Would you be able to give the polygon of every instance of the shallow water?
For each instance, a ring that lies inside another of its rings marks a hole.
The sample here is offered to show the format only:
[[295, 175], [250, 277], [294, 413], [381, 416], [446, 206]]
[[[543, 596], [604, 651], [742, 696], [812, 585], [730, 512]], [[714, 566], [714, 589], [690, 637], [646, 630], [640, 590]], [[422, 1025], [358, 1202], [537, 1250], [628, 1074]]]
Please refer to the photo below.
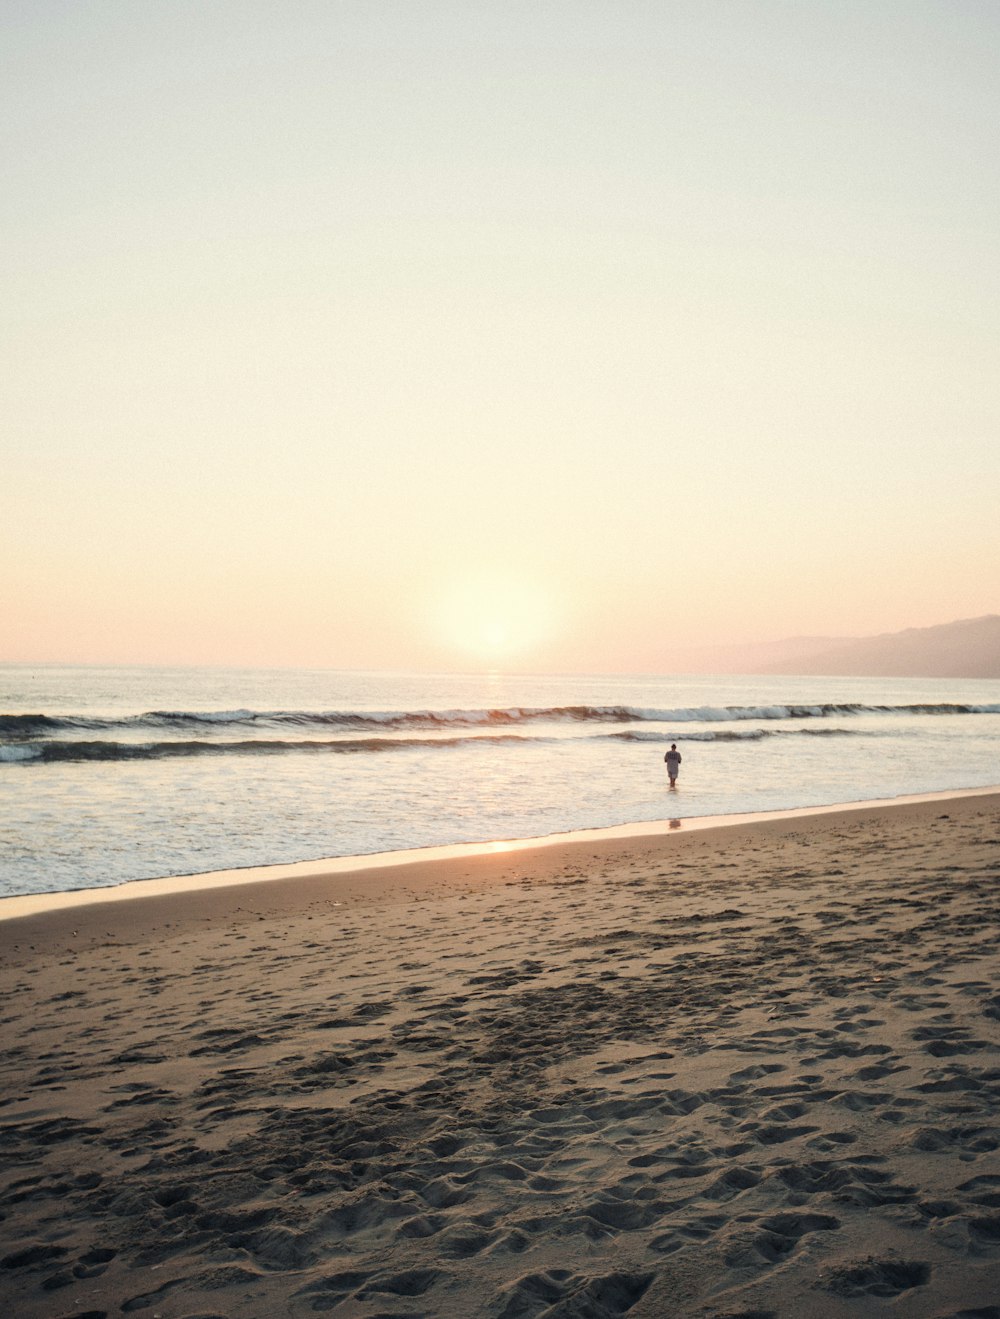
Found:
[[[117, 884], [134, 879], [490, 839], [524, 837], [634, 822], [786, 809], [992, 785], [1000, 782], [1000, 681], [938, 681], [841, 678], [429, 675], [316, 671], [116, 669], [0, 665], [0, 894], [43, 892]], [[667, 790], [663, 752], [675, 740], [684, 757], [677, 791]]]

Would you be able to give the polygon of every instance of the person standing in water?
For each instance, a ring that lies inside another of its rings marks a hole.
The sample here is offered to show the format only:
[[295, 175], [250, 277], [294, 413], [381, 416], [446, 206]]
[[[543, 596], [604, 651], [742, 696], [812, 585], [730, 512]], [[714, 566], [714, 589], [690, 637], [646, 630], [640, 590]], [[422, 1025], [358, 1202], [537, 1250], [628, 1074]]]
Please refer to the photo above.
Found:
[[665, 755], [664, 759], [667, 766], [670, 787], [676, 787], [677, 777], [682, 759], [681, 755], [677, 750], [675, 742]]

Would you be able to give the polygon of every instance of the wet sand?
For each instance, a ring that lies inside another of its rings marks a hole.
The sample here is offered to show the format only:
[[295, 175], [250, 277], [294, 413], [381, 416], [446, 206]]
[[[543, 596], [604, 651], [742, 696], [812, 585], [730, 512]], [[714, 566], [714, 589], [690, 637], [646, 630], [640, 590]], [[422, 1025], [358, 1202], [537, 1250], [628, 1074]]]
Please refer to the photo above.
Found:
[[524, 1319], [690, 1316], [1000, 1316], [1000, 989], [998, 939], [1000, 794], [848, 810], [656, 836], [585, 841], [104, 902], [1, 921], [0, 1302], [22, 1319], [138, 1314], [166, 1319], [291, 1315]]

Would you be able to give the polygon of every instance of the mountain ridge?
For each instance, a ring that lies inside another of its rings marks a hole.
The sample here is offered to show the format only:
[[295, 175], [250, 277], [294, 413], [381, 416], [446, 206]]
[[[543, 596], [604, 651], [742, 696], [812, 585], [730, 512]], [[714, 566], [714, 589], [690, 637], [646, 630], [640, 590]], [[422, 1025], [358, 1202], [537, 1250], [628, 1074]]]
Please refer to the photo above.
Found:
[[793, 637], [771, 642], [732, 646], [689, 648], [674, 657], [690, 666], [687, 671], [781, 675], [975, 679], [1000, 678], [1000, 614], [989, 614], [970, 619], [862, 637]]
[[763, 671], [774, 673], [789, 673], [788, 662], [797, 661], [795, 672], [836, 676], [863, 676], [953, 678], [1000, 678], [1000, 615], [985, 615], [977, 618], [859, 638], [824, 639], [815, 645], [800, 646], [793, 640], [788, 643], [788, 654]]

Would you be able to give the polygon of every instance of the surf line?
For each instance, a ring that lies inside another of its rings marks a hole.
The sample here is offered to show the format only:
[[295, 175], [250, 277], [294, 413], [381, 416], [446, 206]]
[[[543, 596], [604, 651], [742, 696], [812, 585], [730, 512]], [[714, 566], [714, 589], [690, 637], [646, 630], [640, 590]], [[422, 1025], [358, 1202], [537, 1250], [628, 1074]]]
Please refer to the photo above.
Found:
[[652, 838], [683, 832], [741, 826], [774, 820], [795, 819], [841, 812], [999, 794], [999, 785], [769, 811], [640, 822], [524, 838], [473, 842], [239, 868], [128, 881], [118, 885], [54, 892], [0, 897], [0, 921], [102, 903], [299, 878], [332, 878], [376, 869], [403, 867], [411, 864], [486, 856], [589, 841]]

